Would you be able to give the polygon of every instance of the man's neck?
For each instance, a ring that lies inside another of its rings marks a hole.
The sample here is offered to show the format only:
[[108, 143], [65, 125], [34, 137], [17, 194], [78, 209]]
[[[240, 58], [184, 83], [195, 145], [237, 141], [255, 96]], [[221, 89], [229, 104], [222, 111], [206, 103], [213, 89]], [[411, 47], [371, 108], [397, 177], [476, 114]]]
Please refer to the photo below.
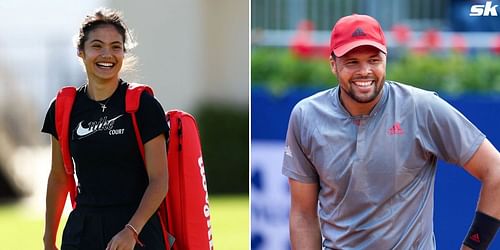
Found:
[[361, 103], [355, 100], [340, 89], [340, 94], [339, 98], [341, 103], [346, 110], [348, 111], [351, 116], [356, 116], [369, 115], [373, 109], [380, 100], [383, 94], [383, 88], [380, 92], [377, 97], [373, 100], [369, 102], [365, 103]]

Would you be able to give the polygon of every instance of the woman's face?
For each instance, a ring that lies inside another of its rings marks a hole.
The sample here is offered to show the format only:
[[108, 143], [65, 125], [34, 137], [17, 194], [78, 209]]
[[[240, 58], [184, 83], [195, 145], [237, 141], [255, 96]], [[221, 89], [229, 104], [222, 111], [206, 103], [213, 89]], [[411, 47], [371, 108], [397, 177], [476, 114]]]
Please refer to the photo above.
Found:
[[88, 33], [88, 39], [85, 41], [83, 51], [78, 51], [78, 56], [81, 57], [85, 66], [89, 81], [97, 80], [98, 81], [117, 79], [122, 66], [125, 52], [122, 36], [113, 25], [103, 25], [95, 28]]

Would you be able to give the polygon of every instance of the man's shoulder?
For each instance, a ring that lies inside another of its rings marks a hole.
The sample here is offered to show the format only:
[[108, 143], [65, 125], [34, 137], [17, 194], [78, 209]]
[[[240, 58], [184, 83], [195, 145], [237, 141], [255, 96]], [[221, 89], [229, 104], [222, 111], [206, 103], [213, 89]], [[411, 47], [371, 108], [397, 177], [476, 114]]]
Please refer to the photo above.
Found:
[[321, 105], [319, 106], [326, 105], [331, 105], [332, 98], [334, 97], [334, 93], [336, 92], [338, 87], [333, 87], [335, 88], [331, 88], [319, 91], [311, 95], [300, 100], [296, 105], [296, 107], [307, 108], [314, 106]]
[[397, 94], [402, 95], [415, 96], [417, 97], [429, 95], [436, 95], [435, 91], [431, 91], [412, 86], [408, 84], [394, 81], [386, 81], [388, 86], [391, 90]]
[[449, 105], [446, 101], [441, 98], [436, 92], [427, 90], [396, 82], [390, 82], [388, 85], [390, 86], [389, 89], [394, 103], [392, 104], [407, 110], [412, 110], [418, 114], [426, 114], [430, 112], [433, 113], [437, 112], [437, 110], [448, 110], [447, 106]]
[[331, 89], [322, 90], [304, 98], [297, 102], [294, 106], [292, 110], [291, 115], [292, 119], [307, 120], [312, 117], [316, 117], [318, 113], [330, 109], [332, 105], [333, 97], [336, 88], [329, 88]]
[[395, 98], [398, 103], [403, 102], [407, 102], [409, 101], [419, 106], [432, 99], [436, 98], [437, 94], [436, 92], [423, 89], [406, 84], [393, 81], [387, 81], [387, 86], [391, 95]]

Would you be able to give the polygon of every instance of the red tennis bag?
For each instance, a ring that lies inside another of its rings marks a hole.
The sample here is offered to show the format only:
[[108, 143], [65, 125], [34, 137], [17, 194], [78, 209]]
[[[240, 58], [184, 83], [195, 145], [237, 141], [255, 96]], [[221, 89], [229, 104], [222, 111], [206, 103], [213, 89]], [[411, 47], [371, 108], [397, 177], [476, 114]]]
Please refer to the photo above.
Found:
[[[170, 128], [167, 153], [169, 178], [169, 190], [165, 199], [159, 207], [158, 212], [162, 226], [165, 241], [166, 249], [183, 250], [198, 250], [213, 249], [212, 233], [211, 229], [207, 187], [198, 130], [195, 119], [188, 113], [178, 110], [170, 110], [165, 115]], [[74, 178], [73, 162], [69, 150], [69, 123], [71, 110], [77, 90], [73, 87], [64, 87], [59, 92], [56, 99], [56, 128], [59, 138], [65, 169], [68, 176], [68, 188], [73, 209], [76, 205], [76, 184]], [[131, 115], [137, 141], [141, 154], [144, 160], [144, 148], [137, 124], [135, 113], [139, 109], [141, 95], [144, 90], [153, 95], [153, 91], [149, 86], [140, 84], [129, 84], [126, 94], [126, 112]]]

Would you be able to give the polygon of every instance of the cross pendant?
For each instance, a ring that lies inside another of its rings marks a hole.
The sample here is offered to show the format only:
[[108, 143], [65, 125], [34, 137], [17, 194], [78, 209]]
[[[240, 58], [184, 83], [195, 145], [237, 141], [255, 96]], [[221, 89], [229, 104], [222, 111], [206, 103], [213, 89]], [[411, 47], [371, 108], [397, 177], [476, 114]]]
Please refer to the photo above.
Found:
[[107, 108], [105, 104], [101, 104], [102, 112], [104, 112], [106, 108]]

